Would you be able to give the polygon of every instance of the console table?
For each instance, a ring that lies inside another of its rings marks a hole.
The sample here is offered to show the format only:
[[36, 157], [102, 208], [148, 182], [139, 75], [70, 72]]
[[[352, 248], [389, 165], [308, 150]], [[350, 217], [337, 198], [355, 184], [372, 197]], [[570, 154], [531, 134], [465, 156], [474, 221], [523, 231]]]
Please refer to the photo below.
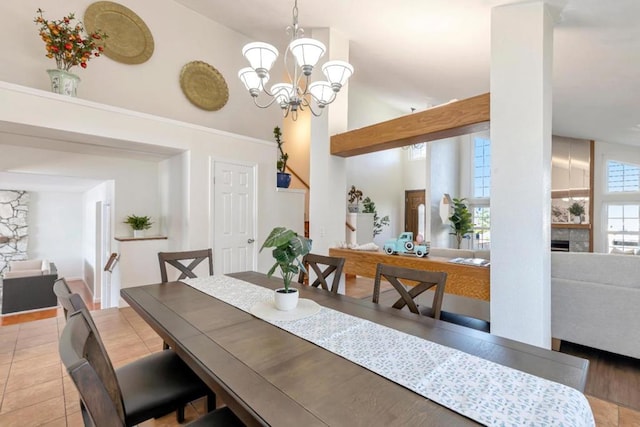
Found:
[[376, 268], [378, 263], [424, 270], [447, 272], [447, 280], [444, 293], [457, 295], [486, 301], [490, 301], [490, 268], [452, 263], [446, 258], [429, 256], [422, 258], [411, 255], [388, 255], [383, 252], [361, 251], [347, 249], [329, 248], [329, 256], [345, 258], [344, 273], [366, 277], [375, 278]]

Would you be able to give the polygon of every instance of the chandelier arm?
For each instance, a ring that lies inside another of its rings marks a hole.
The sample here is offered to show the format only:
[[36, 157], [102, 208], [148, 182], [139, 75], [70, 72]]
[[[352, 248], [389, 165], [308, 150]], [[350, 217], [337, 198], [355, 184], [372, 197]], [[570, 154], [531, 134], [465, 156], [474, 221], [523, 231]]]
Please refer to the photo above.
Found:
[[[337, 97], [337, 93], [335, 92], [333, 92], [331, 98], [327, 101], [323, 103], [325, 106], [330, 104], [335, 101], [335, 100]], [[314, 93], [310, 93], [310, 95], [318, 105], [322, 103], [312, 94]]]
[[260, 108], [267, 108], [271, 106], [276, 100], [277, 98], [274, 97], [266, 104], [261, 105], [258, 101], [258, 97], [252, 97], [256, 106]]
[[302, 98], [302, 101], [300, 106], [300, 110], [305, 110], [303, 109], [308, 108], [309, 110], [314, 116], [319, 117], [321, 116], [325, 108], [319, 107], [320, 108], [318, 112], [315, 111], [312, 105], [308, 100], [307, 98]]

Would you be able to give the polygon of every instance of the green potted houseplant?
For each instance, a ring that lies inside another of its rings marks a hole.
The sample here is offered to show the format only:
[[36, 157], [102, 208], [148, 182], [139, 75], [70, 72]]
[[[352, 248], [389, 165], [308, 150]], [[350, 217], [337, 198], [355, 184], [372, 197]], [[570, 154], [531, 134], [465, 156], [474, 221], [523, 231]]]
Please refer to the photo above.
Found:
[[300, 258], [311, 251], [311, 240], [299, 235], [295, 232], [284, 227], [275, 227], [271, 232], [261, 247], [260, 252], [265, 248], [274, 248], [272, 252], [275, 262], [267, 274], [270, 278], [279, 267], [285, 287], [275, 290], [275, 302], [276, 308], [283, 311], [287, 311], [293, 309], [297, 306], [298, 298], [298, 290], [291, 287], [291, 280], [301, 271], [307, 272]]
[[453, 213], [449, 218], [451, 229], [450, 235], [456, 236], [457, 248], [460, 249], [462, 239], [469, 236], [469, 234], [473, 232], [473, 222], [471, 213], [465, 203], [465, 199], [453, 198]]
[[569, 212], [573, 217], [573, 222], [578, 224], [582, 222], [582, 215], [584, 215], [585, 211], [584, 206], [582, 203], [575, 201], [569, 207]]
[[290, 184], [291, 180], [291, 175], [286, 172], [286, 165], [289, 157], [287, 153], [284, 152], [283, 147], [284, 141], [282, 141], [282, 134], [280, 128], [276, 126], [273, 131], [275, 140], [277, 144], [278, 148], [277, 173], [277, 188], [288, 188]]
[[140, 238], [144, 237], [144, 230], [151, 228], [152, 223], [151, 218], [147, 216], [143, 216], [129, 215], [123, 223], [130, 225], [132, 229], [134, 234], [134, 238]]

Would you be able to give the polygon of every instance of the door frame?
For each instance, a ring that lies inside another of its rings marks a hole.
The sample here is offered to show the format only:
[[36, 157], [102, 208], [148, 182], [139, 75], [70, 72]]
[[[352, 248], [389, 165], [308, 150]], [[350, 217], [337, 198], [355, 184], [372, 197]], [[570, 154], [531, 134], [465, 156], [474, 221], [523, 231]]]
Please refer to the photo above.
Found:
[[[209, 224], [210, 229], [209, 244], [213, 251], [214, 259], [216, 259], [215, 228], [215, 169], [216, 163], [223, 163], [252, 168], [253, 172], [253, 217], [252, 221], [256, 244], [253, 245], [253, 260], [252, 271], [257, 271], [258, 262], [258, 241], [257, 236], [259, 235], [258, 222], [258, 203], [259, 197], [258, 174], [260, 170], [258, 162], [253, 162], [234, 159], [230, 159], [223, 157], [219, 157], [209, 156], [209, 181], [210, 185]], [[214, 264], [214, 274], [216, 274], [216, 269]]]
[[[404, 231], [408, 231], [407, 227], [408, 211], [409, 213], [408, 204], [408, 197], [410, 193], [417, 193], [422, 192], [424, 199], [423, 203], [425, 206], [425, 221], [426, 221], [426, 212], [427, 206], [426, 202], [427, 198], [426, 189], [414, 189], [412, 190], [405, 190], [404, 201]], [[417, 228], [414, 234], [414, 239], [415, 239], [420, 228], [418, 222]], [[424, 225], [426, 232], [426, 223]], [[426, 240], [426, 236], [422, 236], [425, 238]]]

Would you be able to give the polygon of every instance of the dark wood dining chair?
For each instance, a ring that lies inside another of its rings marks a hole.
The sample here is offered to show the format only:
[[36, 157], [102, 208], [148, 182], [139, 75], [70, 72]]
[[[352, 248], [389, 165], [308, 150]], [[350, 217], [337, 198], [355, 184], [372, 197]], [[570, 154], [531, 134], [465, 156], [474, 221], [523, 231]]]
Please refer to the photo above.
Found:
[[65, 319], [67, 319], [69, 315], [81, 309], [87, 309], [86, 305], [79, 294], [72, 292], [64, 277], [55, 280], [53, 287], [53, 291], [57, 298], [63, 308]]
[[[401, 309], [407, 306], [411, 312], [418, 314], [422, 314], [436, 319], [440, 319], [443, 298], [447, 275], [447, 272], [435, 272], [388, 265], [379, 263], [377, 266], [376, 275], [374, 283], [373, 302], [379, 303], [381, 283], [383, 278], [390, 282], [401, 297], [391, 307]], [[415, 303], [414, 299], [419, 295], [435, 286], [433, 301], [431, 307], [426, 308], [420, 307]], [[411, 286], [407, 292], [406, 286], [400, 279], [416, 282], [415, 286]]]
[[213, 262], [212, 249], [210, 249], [176, 252], [159, 252], [158, 257], [160, 266], [161, 278], [161, 282], [168, 282], [167, 265], [168, 264], [180, 271], [180, 275], [177, 280], [188, 278], [193, 278], [197, 277], [193, 271], [201, 262], [206, 260], [208, 261], [209, 275], [213, 275]]
[[[317, 277], [312, 283], [309, 283], [310, 286], [317, 287], [321, 285], [322, 289], [329, 290], [333, 293], [337, 294], [340, 280], [345, 261], [345, 258], [337, 257], [324, 256], [310, 253], [304, 256], [302, 261], [307, 271], [311, 270], [314, 271]], [[302, 284], [309, 280], [309, 276], [304, 271], [300, 271], [298, 282]], [[327, 283], [327, 279], [332, 273], [334, 274], [331, 286]], [[320, 268], [325, 265], [324, 269]]]
[[184, 421], [184, 408], [186, 404], [203, 396], [208, 396], [208, 410], [215, 409], [215, 395], [181, 359], [173, 350], [159, 351], [114, 370], [95, 325], [87, 309], [82, 309], [69, 315], [67, 322], [59, 341], [60, 357], [76, 387], [80, 396], [82, 414], [85, 425], [106, 426], [132, 426], [152, 418], [156, 418], [176, 410], [179, 424]]

